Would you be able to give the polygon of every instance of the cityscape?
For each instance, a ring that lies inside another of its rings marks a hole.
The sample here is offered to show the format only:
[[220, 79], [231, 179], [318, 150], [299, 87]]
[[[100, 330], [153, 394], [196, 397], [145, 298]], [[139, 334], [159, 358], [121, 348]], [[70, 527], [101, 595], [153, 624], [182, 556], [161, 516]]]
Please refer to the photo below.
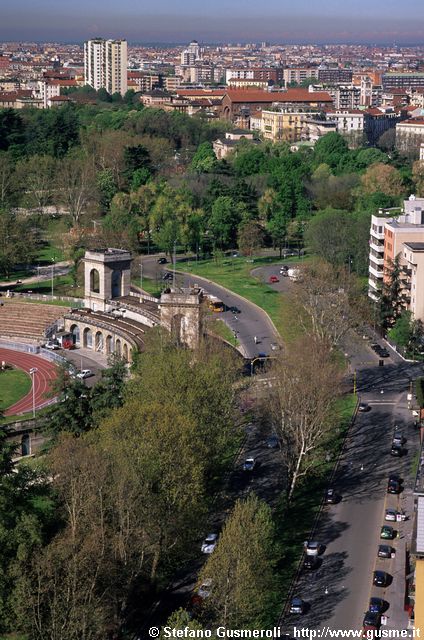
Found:
[[424, 627], [424, 31], [424, 9], [418, 1], [375, 3], [322, 1], [316, 5], [273, 0], [263, 7], [244, 0], [205, 6], [160, 0], [148, 10], [139, 3], [79, 2], [72, 7], [20, 0], [1, 11], [0, 47], [0, 640], [145, 640], [149, 638], [419, 638]]

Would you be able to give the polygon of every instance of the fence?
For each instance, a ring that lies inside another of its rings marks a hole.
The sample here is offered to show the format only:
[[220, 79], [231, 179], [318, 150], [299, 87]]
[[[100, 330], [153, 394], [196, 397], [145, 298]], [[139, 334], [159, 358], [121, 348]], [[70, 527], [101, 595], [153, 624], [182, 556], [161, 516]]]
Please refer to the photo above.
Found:
[[29, 344], [12, 341], [4, 340], [0, 340], [0, 347], [16, 351], [23, 352], [31, 354], [38, 355], [43, 358], [57, 363], [69, 365], [68, 361], [64, 357], [43, 348], [39, 345]]

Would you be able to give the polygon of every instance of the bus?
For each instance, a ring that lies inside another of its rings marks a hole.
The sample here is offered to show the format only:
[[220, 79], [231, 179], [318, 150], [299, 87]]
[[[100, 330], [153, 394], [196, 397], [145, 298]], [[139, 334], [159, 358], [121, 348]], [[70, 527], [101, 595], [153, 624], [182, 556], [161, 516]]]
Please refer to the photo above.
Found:
[[220, 312], [224, 312], [224, 303], [220, 300], [214, 296], [209, 296], [209, 300], [208, 305], [210, 310], [213, 312], [219, 313]]

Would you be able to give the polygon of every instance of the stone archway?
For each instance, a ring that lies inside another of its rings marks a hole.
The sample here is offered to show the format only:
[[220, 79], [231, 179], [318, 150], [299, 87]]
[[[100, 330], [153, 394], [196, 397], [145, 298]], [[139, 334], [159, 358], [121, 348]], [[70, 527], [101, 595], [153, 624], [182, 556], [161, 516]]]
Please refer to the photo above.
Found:
[[119, 356], [123, 355], [122, 354], [122, 345], [120, 337], [115, 340], [115, 353]]
[[86, 327], [83, 332], [83, 347], [85, 347], [91, 349], [93, 348], [93, 335], [92, 330], [88, 327]]
[[93, 268], [90, 272], [90, 291], [95, 293], [99, 293], [100, 291], [100, 275], [98, 270]]
[[111, 290], [112, 298], [120, 297], [122, 294], [122, 272], [117, 270], [112, 271], [111, 286]]
[[21, 441], [21, 455], [23, 456], [27, 456], [31, 454], [31, 444], [30, 435], [26, 434], [22, 436]]
[[105, 344], [106, 348], [106, 354], [109, 355], [112, 353], [113, 353], [113, 346], [114, 348], [113, 342], [113, 338], [111, 334], [107, 335]]
[[126, 362], [128, 362], [128, 347], [126, 343], [124, 343], [123, 346], [123, 357]]
[[104, 345], [103, 334], [101, 331], [97, 331], [95, 335], [95, 351], [99, 352], [103, 352], [104, 350]]
[[79, 345], [80, 343], [80, 329], [78, 325], [77, 324], [73, 324], [70, 328], [70, 332], [72, 335], [72, 340], [74, 345]]

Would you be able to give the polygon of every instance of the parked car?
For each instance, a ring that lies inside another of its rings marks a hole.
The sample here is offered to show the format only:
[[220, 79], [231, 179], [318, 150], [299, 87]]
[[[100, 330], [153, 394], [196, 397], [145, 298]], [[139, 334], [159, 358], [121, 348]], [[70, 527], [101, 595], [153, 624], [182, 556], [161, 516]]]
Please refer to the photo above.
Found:
[[381, 528], [380, 534], [380, 538], [383, 539], [393, 540], [395, 536], [394, 528], [388, 525], [383, 525]]
[[168, 261], [167, 260], [165, 257], [161, 257], [157, 259], [157, 263], [160, 264], [167, 264]]
[[404, 444], [405, 440], [404, 436], [402, 431], [397, 429], [396, 431], [395, 429], [394, 435], [392, 440], [392, 444], [401, 446], [400, 445]]
[[387, 521], [391, 521], [395, 522], [397, 513], [396, 509], [388, 508], [385, 511], [385, 520]]
[[393, 479], [389, 479], [388, 485], [387, 488], [387, 493], [396, 495], [400, 493], [401, 489], [401, 484], [399, 480]]
[[379, 545], [377, 554], [379, 558], [382, 558], [387, 559], [391, 558], [393, 551], [392, 547], [387, 545]]
[[367, 403], [361, 402], [358, 406], [358, 411], [361, 412], [367, 412], [372, 408]]
[[89, 369], [83, 369], [76, 374], [76, 377], [80, 379], [85, 379], [94, 375], [94, 373]]
[[368, 611], [367, 613], [366, 611], [363, 621], [363, 626], [366, 627], [370, 628], [377, 629], [380, 627], [381, 623], [381, 614], [378, 612], [374, 612]]
[[376, 586], [383, 587], [387, 586], [387, 585], [389, 581], [389, 574], [383, 571], [377, 570], [373, 572], [373, 584]]
[[249, 472], [253, 471], [256, 465], [256, 459], [253, 457], [249, 457], [248, 459], [247, 457], [243, 465], [243, 470], [245, 471], [249, 471]]
[[317, 541], [305, 541], [304, 546], [304, 548], [306, 555], [315, 556], [321, 555], [324, 552], [325, 548], [323, 544]]
[[317, 569], [320, 565], [320, 561], [318, 557], [319, 556], [306, 555], [304, 559], [303, 566], [304, 570], [313, 570]]
[[281, 275], [287, 274], [288, 270], [289, 270], [289, 266], [287, 265], [281, 265], [280, 270], [281, 271], [279, 271]]
[[173, 273], [171, 272], [167, 272], [162, 276], [162, 280], [166, 281], [168, 280], [172, 280], [173, 278]]
[[371, 597], [369, 602], [369, 606], [368, 608], [369, 612], [374, 613], [379, 613], [381, 614], [384, 610], [386, 605], [385, 601], [381, 598], [375, 597]]
[[335, 504], [341, 500], [341, 496], [337, 494], [333, 488], [330, 488], [326, 490], [324, 499], [326, 504]]
[[271, 275], [269, 278], [269, 283], [277, 283], [279, 282], [279, 278], [275, 275]]
[[240, 314], [241, 312], [241, 311], [238, 307], [234, 306], [230, 306], [229, 308], [228, 306], [228, 311], [232, 312], [234, 314]]
[[202, 544], [201, 549], [202, 553], [209, 554], [211, 554], [214, 550], [216, 546], [218, 538], [218, 534], [216, 533], [209, 533], [205, 538]]
[[403, 456], [405, 452], [404, 448], [400, 445], [395, 443], [392, 443], [391, 449], [390, 451], [390, 455], [394, 457], [401, 457]]
[[61, 348], [58, 342], [52, 341], [47, 341], [45, 345], [43, 346], [47, 349], [52, 350], [57, 350]]
[[290, 607], [289, 612], [293, 614], [303, 614], [305, 610], [305, 603], [301, 598], [297, 597], [293, 597], [291, 603]]
[[272, 435], [267, 439], [266, 443], [267, 447], [271, 449], [275, 449], [280, 448], [280, 441], [277, 435]]

